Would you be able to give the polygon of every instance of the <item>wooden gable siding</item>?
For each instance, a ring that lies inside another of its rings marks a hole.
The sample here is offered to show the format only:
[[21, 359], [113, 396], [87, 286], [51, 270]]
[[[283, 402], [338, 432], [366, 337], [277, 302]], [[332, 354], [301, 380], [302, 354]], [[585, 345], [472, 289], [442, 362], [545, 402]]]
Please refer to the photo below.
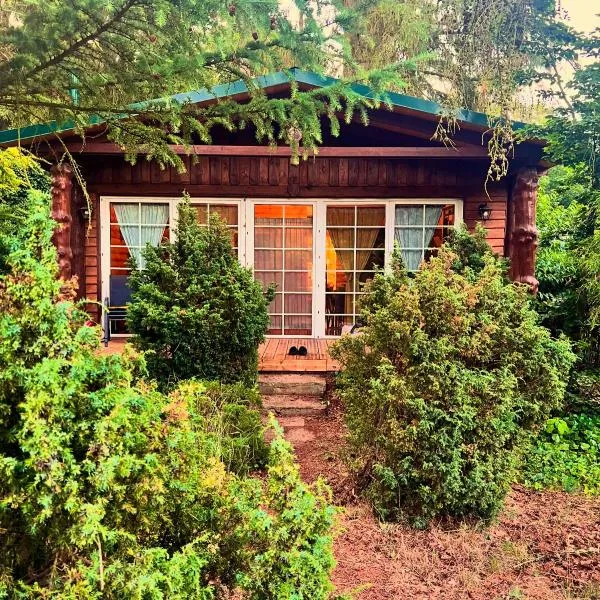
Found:
[[[488, 186], [489, 198], [484, 190], [487, 161], [362, 158], [311, 158], [297, 166], [291, 165], [289, 157], [215, 156], [183, 157], [187, 171], [179, 174], [173, 166], [162, 171], [157, 164], [141, 159], [134, 165], [127, 163], [119, 156], [84, 156], [80, 160], [94, 207], [91, 225], [85, 243], [83, 273], [79, 274], [82, 293], [90, 300], [101, 301], [99, 268], [100, 260], [98, 216], [100, 196], [179, 196], [186, 190], [192, 197], [339, 198], [365, 199], [388, 198], [459, 198], [464, 200], [464, 220], [471, 230], [479, 219], [479, 204], [486, 203], [492, 208], [492, 217], [486, 224], [489, 242], [495, 252], [504, 253], [508, 193], [506, 181]], [[92, 314], [98, 319], [98, 311], [90, 307]]]

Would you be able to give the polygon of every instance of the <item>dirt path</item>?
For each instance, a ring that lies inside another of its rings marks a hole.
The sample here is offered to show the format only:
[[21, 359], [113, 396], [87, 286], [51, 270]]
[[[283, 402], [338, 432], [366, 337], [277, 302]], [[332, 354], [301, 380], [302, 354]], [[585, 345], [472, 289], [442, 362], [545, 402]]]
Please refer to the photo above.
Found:
[[435, 527], [427, 531], [416, 531], [400, 525], [379, 524], [363, 501], [356, 497], [350, 475], [338, 455], [344, 441], [344, 427], [339, 411], [329, 416], [306, 420], [305, 427], [315, 438], [295, 442], [303, 476], [309, 482], [322, 475], [333, 488], [335, 500], [344, 509], [339, 521], [340, 532], [335, 543], [335, 553], [338, 564], [334, 574], [334, 582], [339, 593], [360, 589], [359, 600], [405, 599], [476, 600], [514, 599], [542, 600], [600, 599], [600, 500], [555, 492], [537, 493], [518, 486], [514, 487], [496, 524], [489, 528], [460, 525], [450, 531]]

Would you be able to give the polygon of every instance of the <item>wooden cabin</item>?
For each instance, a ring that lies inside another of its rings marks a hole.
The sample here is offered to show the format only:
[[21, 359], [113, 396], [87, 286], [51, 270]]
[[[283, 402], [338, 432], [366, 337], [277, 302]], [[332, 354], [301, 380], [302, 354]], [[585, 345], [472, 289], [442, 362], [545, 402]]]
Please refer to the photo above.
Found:
[[[104, 326], [113, 341], [127, 336], [126, 320], [128, 257], [138, 257], [146, 243], [157, 244], [173, 235], [172, 228], [183, 193], [187, 191], [203, 225], [211, 213], [218, 213], [228, 224], [240, 262], [252, 268], [258, 281], [277, 284], [277, 295], [271, 305], [267, 347], [284, 356], [290, 343], [305, 340], [315, 352], [307, 360], [326, 355], [326, 341], [341, 335], [357, 321], [357, 303], [366, 281], [389, 260], [396, 242], [409, 269], [414, 270], [439, 248], [453, 228], [464, 222], [471, 230], [479, 221], [486, 227], [491, 248], [511, 259], [511, 277], [536, 288], [533, 270], [536, 244], [535, 211], [537, 180], [545, 166], [541, 159], [543, 144], [535, 139], [517, 145], [507, 177], [484, 188], [488, 169], [489, 120], [484, 114], [461, 111], [452, 149], [432, 140], [442, 110], [435, 103], [400, 94], [391, 94], [392, 108], [372, 111], [368, 128], [358, 120], [343, 126], [338, 138], [327, 134], [317, 155], [292, 165], [290, 148], [258, 146], [252, 131], [232, 133], [215, 129], [213, 145], [194, 145], [192, 157], [182, 148], [175, 148], [186, 164], [185, 174], [140, 158], [134, 166], [126, 162], [122, 150], [101, 136], [89, 137], [85, 144], [69, 129], [59, 134], [80, 166], [92, 203], [91, 228], [84, 199], [66, 162], [53, 168], [53, 210], [59, 225], [56, 236], [62, 277], [78, 276], [81, 295], [89, 300], [89, 315]], [[260, 78], [259, 82], [267, 94], [285, 94], [293, 77], [301, 89], [327, 85], [332, 81], [310, 73], [294, 70]], [[34, 126], [0, 133], [0, 144], [22, 143], [47, 154], [57, 130], [51, 126]], [[187, 100], [206, 104], [231, 96], [243, 100], [248, 94], [240, 82], [184, 95]], [[107, 320], [102, 317], [101, 304], [109, 308]]]

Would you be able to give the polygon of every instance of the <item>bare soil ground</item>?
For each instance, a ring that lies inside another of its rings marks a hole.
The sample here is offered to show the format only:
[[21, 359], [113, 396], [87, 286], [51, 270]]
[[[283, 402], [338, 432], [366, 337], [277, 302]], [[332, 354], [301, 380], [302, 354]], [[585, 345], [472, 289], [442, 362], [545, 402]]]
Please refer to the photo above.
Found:
[[600, 500], [558, 492], [535, 492], [515, 485], [497, 522], [488, 528], [471, 524], [458, 524], [452, 529], [435, 526], [425, 531], [417, 531], [406, 526], [379, 523], [374, 517], [368, 505], [356, 495], [351, 477], [339, 455], [344, 443], [344, 426], [339, 410], [333, 409], [329, 416], [306, 419], [305, 428], [315, 437], [294, 442], [304, 479], [310, 482], [322, 475], [331, 485], [336, 503], [342, 508], [335, 548], [337, 563], [334, 580], [338, 593], [356, 591], [358, 600], [407, 599], [473, 600], [522, 599], [533, 600], [600, 599]]

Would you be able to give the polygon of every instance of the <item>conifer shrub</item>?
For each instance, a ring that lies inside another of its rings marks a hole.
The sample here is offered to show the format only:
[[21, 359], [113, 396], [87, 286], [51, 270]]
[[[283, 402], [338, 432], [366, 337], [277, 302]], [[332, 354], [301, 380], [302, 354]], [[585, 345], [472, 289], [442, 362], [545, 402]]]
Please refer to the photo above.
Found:
[[342, 337], [331, 352], [343, 364], [338, 383], [348, 426], [353, 469], [380, 517], [388, 519], [408, 519], [420, 527], [439, 517], [475, 517], [487, 520], [497, 513], [512, 481], [522, 449], [531, 432], [543, 425], [551, 410], [561, 403], [573, 358], [568, 341], [551, 339], [549, 332], [538, 324], [538, 317], [531, 307], [527, 288], [507, 282], [503, 263], [485, 249], [482, 265], [461, 255], [461, 249], [470, 246], [462, 242], [457, 252], [446, 246], [413, 277], [407, 275], [397, 257], [390, 272], [376, 275], [362, 303], [363, 326], [359, 335]]
[[241, 266], [233, 253], [229, 231], [217, 215], [213, 215], [207, 228], [197, 222], [195, 210], [187, 203], [181, 203], [174, 242], [155, 248], [149, 246], [145, 251], [145, 270], [134, 270], [129, 280], [132, 296], [127, 313], [128, 328], [135, 334], [134, 344], [145, 352], [149, 374], [165, 388], [173, 385], [179, 380], [193, 378], [231, 382], [241, 381], [250, 384], [256, 380], [259, 344], [263, 341], [268, 324], [267, 306], [272, 298], [271, 292], [264, 294], [261, 284], [255, 281], [250, 270]]
[[[171, 598], [326, 599], [331, 589], [329, 577], [333, 564], [330, 530], [334, 514], [326, 488], [320, 482], [310, 487], [302, 482], [290, 448], [278, 431], [268, 449], [259, 440], [256, 393], [241, 386], [187, 381], [166, 395], [144, 380], [143, 357], [101, 355], [98, 329], [83, 326], [87, 316], [72, 302], [73, 284], [57, 280], [57, 256], [51, 244], [52, 224], [48, 216], [48, 198], [39, 198], [19, 239], [10, 241], [9, 273], [0, 277], [0, 598], [99, 599]], [[246, 474], [265, 462], [266, 466], [257, 477]]]

